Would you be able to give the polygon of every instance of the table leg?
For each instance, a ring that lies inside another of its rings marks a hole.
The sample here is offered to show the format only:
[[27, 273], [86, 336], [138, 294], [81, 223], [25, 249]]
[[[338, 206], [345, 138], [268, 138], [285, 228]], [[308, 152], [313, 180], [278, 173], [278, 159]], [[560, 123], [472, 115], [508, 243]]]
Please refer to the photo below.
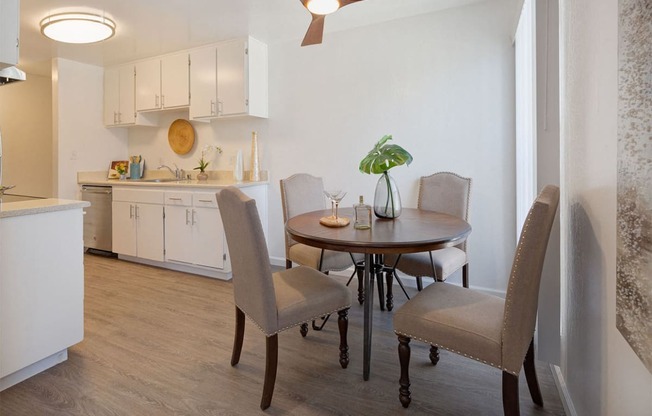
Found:
[[365, 253], [364, 282], [365, 295], [364, 310], [364, 336], [363, 359], [363, 378], [365, 381], [369, 379], [370, 371], [371, 348], [372, 336], [373, 304], [374, 293], [373, 292], [373, 287], [374, 279], [371, 277], [373, 269], [373, 255]]

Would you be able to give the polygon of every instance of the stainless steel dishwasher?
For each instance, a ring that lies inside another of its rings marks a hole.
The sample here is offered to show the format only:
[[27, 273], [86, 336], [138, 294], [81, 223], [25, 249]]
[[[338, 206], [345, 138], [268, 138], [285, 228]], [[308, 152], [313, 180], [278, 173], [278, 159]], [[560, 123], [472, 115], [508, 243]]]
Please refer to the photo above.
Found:
[[93, 251], [98, 250], [109, 253], [112, 252], [112, 187], [108, 186], [101, 186], [83, 185], [81, 189], [82, 199], [91, 203], [85, 210], [83, 229], [84, 245], [86, 248]]

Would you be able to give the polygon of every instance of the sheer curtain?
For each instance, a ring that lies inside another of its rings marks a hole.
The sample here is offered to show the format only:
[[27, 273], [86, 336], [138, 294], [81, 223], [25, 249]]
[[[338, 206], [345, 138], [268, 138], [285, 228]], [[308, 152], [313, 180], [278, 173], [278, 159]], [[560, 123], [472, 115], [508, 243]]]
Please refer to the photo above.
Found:
[[522, 9], [514, 40], [515, 48], [515, 85], [516, 152], [516, 239], [520, 235], [521, 229], [530, 206], [536, 197], [537, 187], [537, 179], [536, 146], [537, 140], [536, 123], [536, 20], [534, 0], [525, 0]]

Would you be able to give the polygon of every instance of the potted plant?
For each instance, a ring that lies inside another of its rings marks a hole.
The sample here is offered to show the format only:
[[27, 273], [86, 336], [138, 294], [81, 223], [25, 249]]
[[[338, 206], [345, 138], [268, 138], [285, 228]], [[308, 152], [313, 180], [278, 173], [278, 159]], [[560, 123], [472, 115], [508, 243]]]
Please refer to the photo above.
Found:
[[115, 168], [116, 172], [120, 175], [120, 180], [125, 180], [126, 178], [127, 168], [127, 164], [124, 162], [120, 162], [116, 163]]
[[205, 145], [201, 152], [201, 157], [198, 161], [199, 165], [192, 170], [198, 170], [201, 172], [197, 174], [197, 179], [201, 181], [208, 179], [208, 175], [205, 171], [210, 162], [207, 160], [207, 156], [211, 151], [215, 151], [219, 154], [221, 154], [222, 150], [220, 147], [211, 145]]
[[372, 150], [364, 157], [360, 163], [359, 168], [361, 172], [369, 174], [373, 173], [382, 175], [377, 183], [374, 200], [374, 214], [380, 218], [387, 218], [392, 219], [399, 216], [402, 208], [401, 205], [400, 194], [394, 180], [388, 172], [391, 168], [405, 164], [409, 165], [414, 160], [410, 153], [400, 146], [395, 144], [387, 144], [388, 141], [393, 139], [391, 135], [385, 135], [377, 142]]

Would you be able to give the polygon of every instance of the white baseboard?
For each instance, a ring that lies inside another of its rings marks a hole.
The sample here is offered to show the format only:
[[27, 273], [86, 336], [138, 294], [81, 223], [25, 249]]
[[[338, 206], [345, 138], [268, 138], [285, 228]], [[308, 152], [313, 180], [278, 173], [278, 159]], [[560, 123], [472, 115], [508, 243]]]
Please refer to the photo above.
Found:
[[554, 364], [550, 364], [551, 369], [556, 386], [560, 396], [565, 413], [568, 416], [577, 416], [577, 413], [575, 409], [562, 373], [560, 367]]

